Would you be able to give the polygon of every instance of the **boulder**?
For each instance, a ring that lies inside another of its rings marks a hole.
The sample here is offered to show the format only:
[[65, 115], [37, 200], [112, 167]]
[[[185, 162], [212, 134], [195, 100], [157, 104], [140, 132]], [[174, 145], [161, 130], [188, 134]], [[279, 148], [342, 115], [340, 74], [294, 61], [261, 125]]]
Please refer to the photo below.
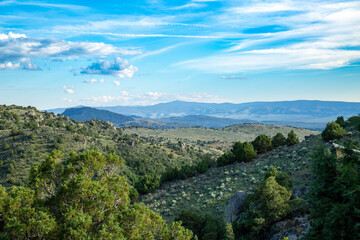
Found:
[[237, 220], [240, 212], [240, 210], [243, 205], [248, 194], [247, 193], [242, 191], [238, 191], [230, 197], [229, 201], [225, 209], [225, 217], [227, 222], [230, 223], [231, 223]]

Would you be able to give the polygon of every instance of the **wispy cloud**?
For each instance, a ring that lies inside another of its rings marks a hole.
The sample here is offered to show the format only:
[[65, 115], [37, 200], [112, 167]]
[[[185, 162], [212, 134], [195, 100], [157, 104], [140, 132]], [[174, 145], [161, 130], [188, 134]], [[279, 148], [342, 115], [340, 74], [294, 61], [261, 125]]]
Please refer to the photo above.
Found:
[[40, 2], [28, 1], [24, 2], [12, 0], [5, 0], [7, 1], [2, 1], [0, 2], [0, 6], [5, 6], [20, 5], [35, 6], [47, 8], [60, 8], [70, 10], [88, 10], [89, 8], [84, 6], [65, 4], [56, 4], [52, 3]]
[[160, 54], [168, 51], [172, 49], [176, 48], [180, 46], [185, 45], [185, 43], [178, 43], [180, 44], [176, 44], [162, 48], [157, 50], [145, 52], [142, 54], [140, 54], [132, 58], [132, 60], [136, 60], [151, 56]]
[[231, 76], [219, 76], [219, 78], [223, 79], [238, 80], [245, 80], [249, 79], [247, 77], [243, 77], [234, 75], [229, 75]]
[[64, 85], [63, 88], [66, 93], [70, 94], [74, 94], [75, 92], [74, 87], [73, 86], [69, 87], [68, 87]]
[[108, 103], [122, 105], [151, 105], [159, 103], [172, 101], [177, 100], [187, 101], [192, 102], [212, 102], [218, 103], [228, 101], [228, 100], [220, 98], [219, 96], [206, 93], [192, 93], [178, 94], [159, 92], [147, 92], [140, 94], [134, 94], [127, 91], [121, 91], [119, 95], [115, 96], [109, 96], [105, 95], [81, 99], [78, 101], [83, 104], [100, 105], [106, 104]]
[[113, 82], [116, 86], [120, 86], [120, 81], [113, 80]]
[[[287, 30], [264, 33], [246, 34], [242, 40], [233, 40], [230, 47], [215, 55], [182, 62], [177, 64], [184, 67], [212, 73], [235, 73], [258, 70], [301, 69], [330, 69], [348, 66], [360, 59], [360, 52], [356, 47], [360, 47], [360, 2], [353, 1], [345, 2], [325, 3], [316, 1], [311, 4], [304, 4], [299, 1], [280, 1], [272, 3], [261, 2], [251, 5], [230, 8], [224, 15], [218, 17], [219, 24], [234, 24], [245, 25], [248, 18], [251, 27], [254, 21], [259, 26], [265, 26], [269, 20], [281, 26], [286, 26]], [[269, 14], [279, 11], [295, 11], [288, 14]]]
[[132, 78], [135, 72], [138, 70], [136, 66], [130, 65], [126, 59], [121, 59], [120, 57], [116, 57], [114, 61], [115, 62], [111, 62], [106, 60], [99, 60], [95, 63], [93, 63], [87, 67], [83, 68], [80, 73], [83, 74], [89, 74], [106, 75], [110, 75], [115, 76], [121, 78]]
[[193, 2], [191, 2], [189, 3], [175, 7], [170, 8], [170, 10], [180, 10], [188, 8], [199, 8], [204, 7], [207, 5]]

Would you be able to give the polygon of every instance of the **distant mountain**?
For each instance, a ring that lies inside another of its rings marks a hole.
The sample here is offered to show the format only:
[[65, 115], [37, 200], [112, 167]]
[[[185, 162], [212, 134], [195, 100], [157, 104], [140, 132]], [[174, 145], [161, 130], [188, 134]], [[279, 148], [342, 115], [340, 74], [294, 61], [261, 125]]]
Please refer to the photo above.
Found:
[[158, 129], [171, 129], [183, 127], [188, 127], [193, 126], [187, 124], [174, 122], [174, 123], [169, 122], [169, 123], [162, 122], [151, 119], [142, 118], [134, 115], [130, 116], [127, 116], [109, 111], [105, 110], [100, 110], [95, 108], [87, 107], [79, 107], [73, 108], [66, 109], [62, 114], [72, 119], [79, 121], [85, 121], [93, 119], [103, 120], [104, 121], [108, 121], [112, 123], [118, 127], [133, 127], [137, 126], [140, 127], [144, 127]]
[[360, 112], [360, 103], [354, 102], [316, 101], [318, 100], [300, 100], [296, 101], [262, 102], [253, 102], [237, 104], [229, 103], [206, 103], [190, 102], [176, 101], [148, 106], [124, 106], [102, 107], [98, 108], [128, 115], [135, 115], [148, 118], [158, 118], [181, 117], [189, 115], [203, 115], [222, 118], [247, 119], [255, 121], [275, 121], [298, 122], [314, 122], [323, 123], [336, 118], [337, 116], [342, 115], [346, 117], [359, 114]]
[[[55, 108], [53, 109], [47, 109], [46, 111], [50, 113], [51, 112], [53, 112], [55, 114], [61, 114], [68, 108]], [[79, 106], [71, 107], [72, 108], [81, 108], [86, 106], [80, 105]]]
[[79, 121], [85, 121], [93, 119], [95, 119], [112, 122], [114, 124], [118, 126], [122, 126], [123, 125], [127, 122], [132, 121], [135, 119], [134, 118], [120, 114], [112, 112], [105, 110], [101, 110], [89, 107], [81, 107], [79, 108], [72, 108], [66, 109], [63, 113], [63, 115], [67, 116], [72, 119]]
[[159, 118], [155, 120], [166, 123], [179, 123], [186, 124], [190, 126], [195, 126], [213, 128], [221, 128], [232, 125], [246, 123], [257, 123], [254, 120], [242, 119], [221, 118], [209, 116], [199, 115], [190, 115], [182, 117], [177, 117]]

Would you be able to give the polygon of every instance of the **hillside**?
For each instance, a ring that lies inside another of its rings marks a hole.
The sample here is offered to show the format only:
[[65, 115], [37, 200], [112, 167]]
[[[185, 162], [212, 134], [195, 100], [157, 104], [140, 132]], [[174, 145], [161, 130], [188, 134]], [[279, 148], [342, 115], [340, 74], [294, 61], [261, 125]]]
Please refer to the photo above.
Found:
[[241, 119], [221, 118], [208, 116], [200, 115], [187, 115], [189, 116], [179, 117], [157, 118], [156, 120], [161, 122], [170, 123], [181, 123], [186, 124], [190, 126], [195, 126], [213, 128], [221, 128], [232, 125], [246, 123], [255, 123], [255, 121], [246, 119]]
[[61, 150], [66, 158], [72, 151], [79, 152], [90, 149], [95, 149], [104, 153], [115, 153], [125, 160], [124, 173], [132, 183], [136, 182], [141, 175], [148, 174], [160, 174], [169, 166], [180, 166], [186, 163], [194, 163], [200, 160], [204, 152], [200, 149], [194, 149], [189, 146], [169, 143], [162, 144], [151, 139], [145, 140], [135, 135], [131, 136], [123, 133], [121, 129], [118, 129], [111, 123], [98, 120], [92, 120], [84, 122], [78, 122], [60, 114], [56, 116], [51, 113], [42, 112], [32, 107], [7, 106], [1, 105], [0, 111], [0, 185], [7, 186], [23, 184], [29, 173], [31, 167], [45, 160], [48, 154], [56, 149]]
[[319, 132], [313, 130], [290, 127], [258, 124], [241, 124], [218, 129], [194, 127], [196, 128], [189, 128], [169, 129], [165, 130], [142, 128], [125, 128], [124, 133], [130, 134], [136, 134], [145, 138], [153, 138], [163, 142], [170, 141], [175, 143], [179, 141], [188, 144], [196, 146], [200, 146], [212, 152], [221, 152], [228, 149], [235, 141], [251, 141], [261, 134], [265, 134], [272, 137], [277, 133], [280, 132], [286, 135], [293, 129], [301, 141], [307, 136], [313, 134], [319, 134]]
[[264, 176], [265, 172], [269, 170], [272, 165], [278, 170], [289, 174], [294, 183], [294, 192], [303, 192], [309, 184], [312, 178], [310, 173], [311, 161], [311, 149], [321, 140], [320, 136], [313, 136], [292, 147], [285, 146], [259, 156], [254, 160], [248, 163], [237, 163], [222, 167], [212, 168], [207, 173], [193, 177], [183, 181], [175, 181], [167, 183], [162, 187], [153, 193], [142, 196], [141, 200], [150, 208], [161, 213], [167, 220], [173, 220], [176, 215], [183, 209], [187, 209], [198, 212], [210, 211], [212, 214], [224, 216], [225, 207], [229, 199], [235, 192], [239, 191], [252, 192], [256, 188], [257, 184]]

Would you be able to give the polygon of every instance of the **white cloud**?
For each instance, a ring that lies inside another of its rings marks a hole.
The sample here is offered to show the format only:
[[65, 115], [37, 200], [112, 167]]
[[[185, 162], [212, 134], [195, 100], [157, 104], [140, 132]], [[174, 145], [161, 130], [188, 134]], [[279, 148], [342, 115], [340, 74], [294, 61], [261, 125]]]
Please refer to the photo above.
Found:
[[[83, 57], [104, 56], [113, 54], [126, 55], [132, 55], [140, 53], [141, 51], [134, 49], [125, 49], [116, 47], [110, 44], [95, 42], [74, 42], [55, 39], [40, 39], [30, 38], [23, 34], [17, 34], [10, 32], [7, 34], [0, 34], [0, 63], [4, 67], [12, 65], [16, 66], [22, 59], [28, 59], [22, 63], [22, 69], [31, 70], [39, 70], [38, 66], [32, 64], [30, 58], [64, 59], [76, 57]], [[7, 67], [9, 69], [17, 69], [13, 68]]]
[[100, 83], [104, 83], [105, 80], [104, 79], [100, 79], [99, 82]]
[[64, 85], [63, 87], [65, 92], [69, 94], [74, 94], [75, 93], [73, 85], [72, 87], [68, 87]]
[[82, 69], [80, 73], [83, 74], [89, 74], [108, 75], [112, 75], [121, 78], [132, 78], [135, 72], [138, 70], [136, 66], [130, 65], [126, 59], [121, 59], [120, 57], [116, 57], [114, 61], [115, 62], [111, 62], [106, 60], [98, 60], [98, 62], [94, 63], [93, 63], [89, 66]]
[[113, 80], [113, 82], [116, 86], [120, 86], [120, 82], [115, 80]]
[[87, 83], [91, 83], [89, 84], [94, 83], [95, 83], [98, 81], [95, 79], [89, 79], [82, 82]]
[[18, 69], [20, 67], [20, 63], [17, 63], [7, 62], [5, 63], [0, 63], [0, 69]]

